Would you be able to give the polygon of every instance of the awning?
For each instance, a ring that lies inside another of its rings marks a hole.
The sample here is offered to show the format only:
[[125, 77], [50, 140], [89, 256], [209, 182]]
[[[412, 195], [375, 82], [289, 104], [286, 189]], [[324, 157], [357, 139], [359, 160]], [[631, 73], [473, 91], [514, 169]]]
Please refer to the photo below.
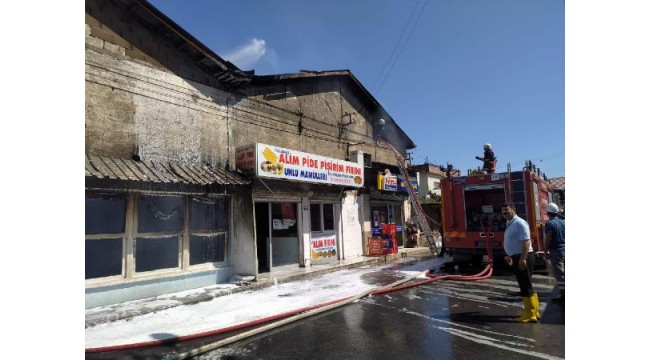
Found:
[[148, 160], [141, 161], [100, 156], [86, 155], [85, 162], [85, 177], [86, 188], [134, 189], [139, 190], [189, 192], [194, 193], [203, 193], [217, 191], [221, 192], [226, 186], [242, 186], [247, 185], [251, 182], [237, 173], [208, 166], [201, 166], [170, 162], [156, 162]]
[[382, 201], [401, 202], [405, 201], [408, 197], [408, 195], [404, 194], [405, 195], [401, 195], [401, 193], [392, 193], [376, 191], [372, 191], [368, 194], [370, 195], [369, 197], [370, 201]]

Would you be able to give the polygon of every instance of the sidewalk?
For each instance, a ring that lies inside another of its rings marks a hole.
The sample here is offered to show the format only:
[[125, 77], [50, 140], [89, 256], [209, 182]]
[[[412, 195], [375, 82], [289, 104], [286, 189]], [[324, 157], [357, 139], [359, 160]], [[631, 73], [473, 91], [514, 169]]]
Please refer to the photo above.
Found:
[[397, 280], [420, 274], [431, 268], [437, 268], [450, 259], [433, 257], [427, 248], [409, 248], [387, 257], [385, 264], [383, 258], [361, 258], [357, 261], [344, 261], [334, 268], [289, 270], [275, 272], [269, 279], [247, 285], [224, 284], [152, 298], [86, 310], [85, 349], [129, 348], [139, 347], [145, 344], [179, 338], [183, 338], [256, 321], [285, 313], [351, 297], [369, 290], [385, 286]]
[[258, 281], [252, 282], [242, 281], [236, 284], [217, 284], [212, 286], [123, 303], [87, 309], [85, 313], [85, 325], [86, 329], [121, 321], [127, 321], [133, 318], [182, 306], [211, 302], [214, 298], [245, 292], [249, 293], [279, 284], [314, 278], [342, 270], [363, 267], [372, 268], [402, 260], [407, 260], [431, 255], [428, 247], [418, 247], [416, 248], [400, 248], [398, 253], [379, 257], [363, 257], [341, 260], [334, 265], [316, 265], [306, 268], [291, 265], [273, 268], [273, 272], [261, 274]]

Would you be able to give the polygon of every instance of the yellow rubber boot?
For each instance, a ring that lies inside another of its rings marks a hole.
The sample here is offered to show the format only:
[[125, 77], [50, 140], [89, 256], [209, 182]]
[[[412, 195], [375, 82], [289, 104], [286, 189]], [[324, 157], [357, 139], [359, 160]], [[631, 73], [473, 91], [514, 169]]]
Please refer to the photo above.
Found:
[[524, 311], [520, 317], [516, 321], [526, 323], [533, 322], [537, 322], [537, 311], [533, 304], [533, 296], [529, 297], [523, 297], [524, 307]]
[[540, 305], [538, 295], [537, 293], [534, 293], [532, 297], [532, 304], [535, 310], [536, 316], [538, 320], [541, 319], [541, 315], [539, 311], [540, 309]]

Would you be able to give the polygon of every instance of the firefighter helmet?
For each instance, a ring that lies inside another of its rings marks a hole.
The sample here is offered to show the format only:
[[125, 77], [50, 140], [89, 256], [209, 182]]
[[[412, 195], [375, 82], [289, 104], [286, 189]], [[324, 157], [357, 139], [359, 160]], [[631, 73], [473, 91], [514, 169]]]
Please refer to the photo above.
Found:
[[559, 207], [554, 203], [548, 203], [546, 209], [547, 212], [550, 213], [557, 214], [559, 211]]
[[492, 148], [491, 144], [487, 143], [485, 144], [484, 145], [484, 149], [490, 149]]

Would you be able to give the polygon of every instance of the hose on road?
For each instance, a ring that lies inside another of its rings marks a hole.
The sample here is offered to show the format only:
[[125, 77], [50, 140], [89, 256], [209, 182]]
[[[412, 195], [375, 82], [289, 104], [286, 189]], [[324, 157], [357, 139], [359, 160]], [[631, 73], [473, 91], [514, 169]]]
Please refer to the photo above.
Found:
[[[198, 347], [189, 351], [174, 355], [168, 359], [187, 359], [263, 332], [268, 331], [292, 322], [334, 309], [350, 303], [369, 295], [377, 295], [419, 286], [440, 280], [473, 281], [487, 279], [492, 275], [492, 265], [490, 262], [481, 272], [474, 275], [431, 275], [430, 270], [404, 278], [385, 286], [369, 289], [357, 295], [323, 303], [279, 314], [232, 326], [173, 338], [121, 345], [92, 348], [86, 348], [85, 353], [93, 353], [128, 350], [173, 343], [226, 333], [272, 322], [272, 323], [241, 333], [231, 337]], [[429, 279], [410, 284], [402, 285], [423, 275]]]

